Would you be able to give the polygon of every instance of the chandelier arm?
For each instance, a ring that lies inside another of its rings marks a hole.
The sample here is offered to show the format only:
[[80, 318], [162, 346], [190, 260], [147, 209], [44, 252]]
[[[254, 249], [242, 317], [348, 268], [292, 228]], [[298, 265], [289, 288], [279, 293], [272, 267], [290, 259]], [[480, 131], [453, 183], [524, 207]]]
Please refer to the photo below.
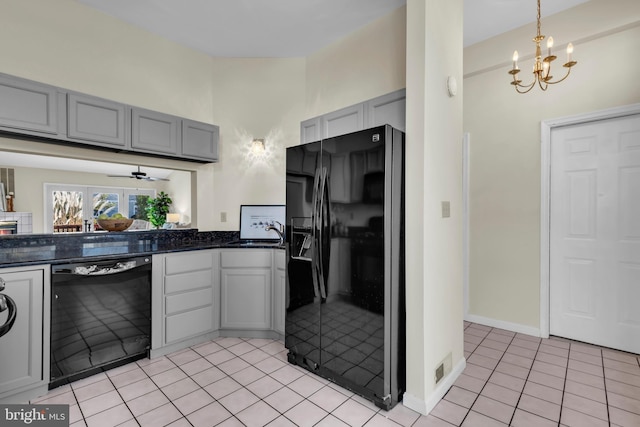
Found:
[[545, 83], [549, 84], [555, 84], [559, 83], [563, 81], [567, 78], [569, 77], [571, 71], [571, 67], [568, 67], [568, 70], [566, 74], [562, 79], [554, 81], [549, 81]]
[[[546, 91], [548, 87], [548, 86], [547, 82], [544, 82], [540, 79], [537, 79], [538, 85], [542, 91]], [[544, 87], [543, 84], [543, 82], [544, 83]]]
[[[536, 81], [535, 79], [530, 85], [526, 85], [517, 84], [519, 85], [514, 85], [515, 88], [518, 93], [523, 94], [527, 93], [532, 90], [532, 89], [535, 85]], [[524, 91], [519, 89], [520, 88], [527, 88]]]

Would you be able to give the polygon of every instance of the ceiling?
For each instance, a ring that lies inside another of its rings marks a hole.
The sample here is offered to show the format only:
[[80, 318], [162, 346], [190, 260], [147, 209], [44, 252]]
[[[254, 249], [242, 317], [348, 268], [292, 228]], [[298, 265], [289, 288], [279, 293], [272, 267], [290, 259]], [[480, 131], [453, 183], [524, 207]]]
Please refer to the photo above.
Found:
[[[169, 0], [75, 0], [81, 3], [178, 43], [217, 57], [293, 57], [306, 56], [336, 41], [357, 29], [387, 14], [405, 4], [406, 0]], [[536, 0], [464, 0], [464, 47], [468, 46], [534, 21], [536, 17]], [[544, 0], [541, 5], [542, 16], [548, 16], [589, 0]]]
[[[350, 33], [404, 5], [407, 0], [171, 0], [74, 0], [185, 46], [219, 57], [293, 57], [306, 56], [344, 37]], [[536, 20], [536, 0], [464, 0], [464, 47], [469, 46]], [[121, 165], [37, 156], [24, 157], [13, 153], [3, 153], [3, 164], [83, 171], [107, 174], [128, 174], [135, 168], [130, 165]], [[544, 0], [541, 6], [542, 16], [548, 16], [589, 0]], [[167, 177], [171, 171], [155, 168], [143, 168], [150, 176]]]

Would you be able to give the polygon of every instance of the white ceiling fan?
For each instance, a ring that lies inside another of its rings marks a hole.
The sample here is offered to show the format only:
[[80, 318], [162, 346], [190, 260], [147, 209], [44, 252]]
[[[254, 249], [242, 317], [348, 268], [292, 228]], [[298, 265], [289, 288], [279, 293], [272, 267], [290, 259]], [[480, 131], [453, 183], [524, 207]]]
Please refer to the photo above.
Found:
[[165, 178], [147, 176], [147, 174], [146, 173], [141, 171], [139, 165], [137, 171], [132, 171], [130, 175], [107, 175], [108, 177], [129, 178], [134, 178], [138, 180], [155, 181], [170, 181], [169, 179]]

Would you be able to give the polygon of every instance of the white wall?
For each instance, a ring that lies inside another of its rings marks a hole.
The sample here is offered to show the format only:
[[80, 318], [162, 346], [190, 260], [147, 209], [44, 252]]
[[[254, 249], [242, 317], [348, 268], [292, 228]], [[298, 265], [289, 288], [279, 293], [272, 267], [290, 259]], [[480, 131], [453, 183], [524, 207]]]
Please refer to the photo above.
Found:
[[563, 49], [570, 40], [575, 46], [574, 57], [578, 62], [567, 80], [543, 92], [536, 88], [526, 95], [515, 94], [508, 74], [513, 50], [517, 49], [522, 57], [526, 55], [530, 58], [520, 62], [521, 80], [530, 80], [534, 45], [530, 40], [535, 33], [535, 23], [465, 49], [464, 56], [464, 130], [471, 133], [470, 166], [470, 279], [469, 311], [473, 319], [535, 332], [540, 326], [540, 121], [639, 102], [640, 50], [640, 3], [636, 0], [593, 0], [577, 7], [542, 20], [542, 33], [553, 36], [559, 51], [553, 74], [560, 77], [564, 69], [560, 66], [566, 59]]
[[307, 57], [306, 72], [306, 113], [304, 119], [310, 118], [370, 99], [405, 87], [406, 29], [406, 7], [402, 7]]

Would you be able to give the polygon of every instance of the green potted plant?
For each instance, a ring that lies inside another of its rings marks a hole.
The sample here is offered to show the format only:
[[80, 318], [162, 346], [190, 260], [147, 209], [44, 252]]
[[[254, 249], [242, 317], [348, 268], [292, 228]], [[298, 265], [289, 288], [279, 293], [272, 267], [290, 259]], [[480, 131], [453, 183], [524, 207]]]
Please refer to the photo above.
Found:
[[150, 198], [148, 201], [145, 209], [147, 214], [147, 218], [155, 228], [160, 228], [165, 224], [166, 220], [166, 215], [169, 211], [169, 208], [172, 203], [171, 198], [165, 193], [161, 191], [156, 198]]

